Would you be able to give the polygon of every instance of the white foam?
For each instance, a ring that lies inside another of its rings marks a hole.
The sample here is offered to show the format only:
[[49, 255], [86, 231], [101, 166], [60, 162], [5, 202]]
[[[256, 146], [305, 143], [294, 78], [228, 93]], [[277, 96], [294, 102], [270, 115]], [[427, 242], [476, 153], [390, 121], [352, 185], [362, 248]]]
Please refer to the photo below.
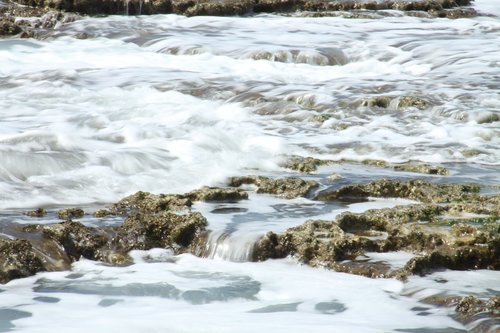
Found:
[[[33, 316], [13, 321], [17, 332], [48, 332], [56, 328], [69, 332], [85, 332], [91, 330], [111, 329], [126, 332], [141, 330], [180, 332], [254, 332], [258, 330], [272, 330], [278, 332], [330, 332], [333, 326], [345, 332], [385, 332], [397, 329], [421, 328], [434, 329], [463, 327], [437, 311], [427, 316], [425, 321], [410, 309], [418, 305], [417, 301], [400, 295], [403, 285], [400, 281], [388, 279], [372, 279], [301, 266], [289, 260], [271, 261], [260, 263], [233, 263], [196, 258], [190, 255], [177, 256], [175, 262], [141, 263], [122, 268], [104, 266], [88, 261], [75, 262], [72, 275], [61, 273], [44, 273], [32, 278], [13, 281], [4, 287], [5, 291], [1, 295], [3, 307], [30, 312]], [[41, 296], [54, 298], [49, 303], [36, 299]]]

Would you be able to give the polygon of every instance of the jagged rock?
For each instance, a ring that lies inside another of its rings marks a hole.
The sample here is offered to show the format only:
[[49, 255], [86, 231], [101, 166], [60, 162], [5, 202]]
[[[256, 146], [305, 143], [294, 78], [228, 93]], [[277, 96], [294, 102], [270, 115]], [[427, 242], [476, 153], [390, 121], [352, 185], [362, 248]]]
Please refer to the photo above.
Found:
[[323, 160], [311, 157], [291, 156], [293, 157], [288, 158], [286, 162], [283, 165], [283, 167], [301, 172], [307, 173], [311, 173], [317, 170], [318, 166], [327, 165], [334, 162], [330, 160]]
[[23, 31], [19, 24], [16, 23], [15, 18], [16, 17], [6, 16], [2, 16], [4, 17], [0, 17], [0, 36], [13, 35], [19, 34]]
[[35, 217], [45, 217], [43, 216], [47, 215], [47, 211], [43, 208], [39, 208], [31, 211], [28, 211], [24, 213], [26, 216]]
[[449, 9], [459, 6], [464, 6], [470, 4], [470, 0], [399, 0], [373, 1], [355, 0], [351, 1], [339, 0], [220, 0], [216, 1], [210, 0], [151, 0], [147, 1], [137, 0], [122, 1], [108, 0], [15, 0], [19, 4], [33, 7], [57, 9], [63, 11], [94, 15], [106, 15], [123, 14], [127, 15], [154, 14], [163, 14], [174, 13], [188, 16], [201, 15], [244, 15], [252, 13], [288, 13], [298, 11], [322, 12], [326, 13], [336, 11], [355, 11], [361, 18], [364, 11], [368, 10], [373, 11], [390, 9], [408, 11], [425, 11], [435, 16], [455, 18], [460, 17], [468, 17], [474, 14], [474, 11], [467, 9]]
[[82, 209], [78, 208], [65, 208], [67, 209], [62, 209], [57, 212], [58, 217], [61, 219], [66, 220], [70, 220], [74, 218], [79, 218], [83, 217], [85, 213], [84, 212]]
[[231, 202], [243, 200], [248, 199], [248, 193], [240, 189], [228, 188], [209, 187], [205, 186], [200, 189], [196, 190], [190, 192], [185, 194], [190, 200], [195, 201], [227, 201]]
[[156, 213], [162, 211], [187, 209], [192, 206], [192, 201], [184, 195], [180, 195], [160, 194], [158, 195], [147, 192], [139, 191], [139, 192], [124, 198], [110, 208], [109, 211], [114, 214], [123, 215], [133, 212], [150, 213]]
[[422, 180], [416, 180], [404, 181], [385, 179], [381, 179], [365, 184], [359, 184], [346, 186], [334, 191], [324, 191], [318, 194], [317, 199], [325, 201], [343, 198], [389, 197], [410, 199], [428, 203], [463, 202], [475, 196], [478, 197], [479, 186], [471, 184], [466, 185], [448, 184], [435, 184]]
[[267, 193], [272, 194], [289, 199], [307, 195], [312, 190], [320, 185], [315, 181], [308, 181], [298, 178], [293, 178], [273, 179], [262, 176], [247, 176], [245, 177], [234, 177], [230, 179], [229, 186], [238, 187], [244, 184], [252, 184], [258, 187], [257, 188], [256, 193]]
[[218, 16], [241, 15], [247, 14], [251, 12], [254, 4], [253, 0], [234, 0], [212, 1], [206, 0], [204, 1], [185, 0], [181, 1], [174, 1], [173, 7], [173, 11], [178, 14], [189, 16]]
[[45, 270], [43, 263], [33, 246], [26, 240], [16, 239], [17, 240], [0, 239], [0, 283], [6, 283], [10, 280], [30, 276]]
[[70, 259], [74, 261], [80, 259], [82, 257], [93, 260], [100, 259], [97, 251], [108, 243], [109, 236], [101, 230], [95, 228], [87, 227], [78, 222], [70, 221], [65, 221], [57, 224], [47, 225], [42, 227], [42, 232], [44, 236], [54, 240], [62, 246]]
[[393, 170], [400, 171], [419, 173], [427, 174], [442, 175], [448, 175], [449, 172], [447, 168], [438, 166], [434, 166], [427, 164], [421, 164], [409, 163], [411, 164], [407, 164], [395, 165]]
[[385, 108], [406, 108], [413, 107], [417, 108], [421, 110], [428, 108], [429, 104], [426, 100], [417, 97], [411, 96], [403, 96], [399, 97], [389, 96], [376, 96], [374, 97], [366, 98], [361, 100], [357, 102], [362, 106], [368, 107]]
[[500, 270], [500, 239], [497, 240], [485, 246], [451, 248], [451, 247], [434, 251], [429, 254], [419, 257], [412, 258], [405, 266], [405, 270], [413, 274], [424, 275], [438, 269], [467, 270], [474, 269], [489, 269]]
[[187, 247], [197, 237], [204, 231], [208, 221], [198, 212], [180, 215], [167, 211], [163, 211], [156, 214], [135, 213], [128, 217], [119, 231], [123, 231], [123, 236], [120, 240], [120, 245], [127, 250], [136, 249], [149, 249], [157, 247], [178, 249], [180, 247]]

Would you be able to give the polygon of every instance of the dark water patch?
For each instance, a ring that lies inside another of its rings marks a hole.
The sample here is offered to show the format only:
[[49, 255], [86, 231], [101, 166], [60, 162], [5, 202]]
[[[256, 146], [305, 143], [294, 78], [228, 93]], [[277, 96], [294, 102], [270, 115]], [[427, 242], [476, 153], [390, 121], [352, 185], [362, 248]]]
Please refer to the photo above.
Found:
[[211, 211], [211, 213], [218, 214], [226, 214], [239, 213], [243, 213], [248, 211], [249, 210], [245, 208], [231, 207], [219, 207], [221, 208], [216, 208]]
[[291, 303], [281, 304], [271, 305], [264, 307], [248, 311], [251, 313], [266, 313], [287, 312], [295, 312], [297, 311], [297, 307], [301, 304], [301, 302], [297, 302], [295, 303]]
[[61, 301], [61, 299], [54, 297], [40, 296], [38, 296], [33, 298], [33, 300], [40, 302], [47, 303], [57, 303]]
[[335, 314], [343, 312], [347, 310], [346, 306], [343, 304], [339, 302], [334, 300], [335, 301], [327, 302], [321, 302], [316, 304], [315, 306], [315, 310], [320, 312], [323, 314]]
[[44, 279], [43, 281], [39, 281], [37, 286], [32, 289], [36, 292], [51, 293], [63, 293], [87, 295], [114, 296], [125, 296], [146, 297], [177, 298], [181, 292], [172, 285], [165, 283], [152, 283], [148, 284], [136, 283], [131, 283], [121, 286], [115, 286], [108, 284], [99, 284], [86, 281], [55, 281]]
[[183, 292], [181, 298], [193, 304], [204, 304], [216, 301], [227, 301], [233, 299], [243, 299], [254, 300], [256, 294], [260, 291], [261, 283], [247, 276], [234, 275], [221, 273], [211, 273], [192, 271], [174, 273], [177, 275], [184, 278], [198, 280], [205, 280], [222, 282], [225, 285], [218, 287], [203, 288], [194, 290], [190, 290]]
[[19, 319], [31, 317], [33, 315], [29, 312], [12, 309], [0, 309], [0, 332], [7, 332], [14, 331], [12, 330], [16, 327], [12, 323], [12, 321]]
[[105, 307], [109, 307], [114, 305], [120, 302], [123, 302], [123, 300], [117, 299], [102, 299], [98, 304], [98, 306]]

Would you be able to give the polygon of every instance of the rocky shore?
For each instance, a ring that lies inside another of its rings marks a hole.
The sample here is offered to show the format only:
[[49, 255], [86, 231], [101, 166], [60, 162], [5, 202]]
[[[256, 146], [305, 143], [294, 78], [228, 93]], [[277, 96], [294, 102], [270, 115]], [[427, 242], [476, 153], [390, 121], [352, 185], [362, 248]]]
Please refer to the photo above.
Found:
[[59, 25], [76, 20], [83, 15], [131, 15], [176, 14], [188, 16], [219, 16], [250, 15], [262, 13], [272, 13], [285, 15], [312, 16], [337, 16], [341, 15], [353, 18], [377, 18], [381, 15], [392, 15], [388, 10], [404, 11], [407, 15], [426, 17], [439, 17], [456, 18], [478, 16], [477, 12], [469, 6], [472, 0], [388, 0], [384, 1], [366, 0], [337, 0], [333, 1], [313, 0], [226, 0], [219, 1], [205, 0], [128, 0], [121, 1], [105, 0], [9, 0], [5, 2], [0, 2], [0, 36], [7, 36], [18, 35], [25, 38], [43, 36], [44, 30], [57, 28]]
[[[382, 209], [374, 209], [361, 213], [344, 212], [332, 220], [308, 220], [281, 233], [268, 232], [255, 242], [251, 261], [261, 261], [291, 256], [300, 263], [373, 278], [396, 278], [404, 281], [413, 275], [424, 275], [444, 269], [459, 270], [500, 269], [500, 195], [482, 195], [480, 186], [472, 184], [436, 184], [420, 179], [408, 180], [380, 179], [366, 183], [347, 185], [334, 190], [325, 189], [318, 192], [319, 183], [298, 178], [273, 179], [261, 176], [247, 176], [230, 178], [227, 187], [217, 188], [205, 187], [183, 194], [157, 194], [138, 192], [112, 205], [95, 211], [92, 216], [103, 221], [111, 217], [122, 219], [123, 224], [113, 227], [89, 227], [77, 221], [87, 214], [80, 207], [68, 208], [50, 213], [63, 221], [52, 224], [13, 224], [3, 228], [0, 240], [0, 283], [46, 271], [69, 270], [72, 262], [84, 258], [118, 266], [133, 264], [128, 254], [132, 250], [146, 250], [154, 248], [167, 248], [178, 254], [188, 252], [197, 255], [203, 255], [209, 232], [207, 219], [200, 213], [192, 209], [193, 203], [200, 201], [224, 203], [233, 203], [249, 199], [249, 192], [262, 193], [288, 199], [305, 196], [320, 202], [354, 200], [365, 200], [370, 197], [388, 197], [414, 200], [418, 203]], [[444, 299], [430, 299], [425, 302], [456, 308], [456, 319], [464, 323], [477, 320], [477, 313], [495, 318], [499, 310], [498, 297], [487, 300], [458, 297], [448, 297]], [[397, 253], [401, 251], [410, 255], [403, 267], [394, 267], [383, 261], [369, 259], [372, 254]], [[34, 219], [46, 218], [49, 213], [42, 208], [24, 213]]]

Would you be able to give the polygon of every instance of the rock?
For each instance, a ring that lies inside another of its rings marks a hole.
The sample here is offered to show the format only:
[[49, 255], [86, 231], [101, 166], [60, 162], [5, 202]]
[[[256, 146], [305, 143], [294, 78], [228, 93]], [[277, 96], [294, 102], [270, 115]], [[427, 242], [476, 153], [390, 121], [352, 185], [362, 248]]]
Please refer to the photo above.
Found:
[[21, 278], [33, 275], [37, 273], [45, 270], [43, 263], [33, 246], [26, 240], [17, 239], [15, 240], [0, 239], [0, 283], [3, 284], [8, 282], [13, 279]]
[[388, 164], [386, 161], [380, 160], [370, 159], [366, 159], [362, 161], [362, 164], [367, 165], [379, 167], [384, 168], [388, 166]]
[[230, 16], [237, 15], [245, 15], [253, 13], [289, 13], [299, 11], [307, 11], [319, 14], [340, 11], [353, 11], [351, 17], [367, 17], [362, 12], [390, 9], [408, 11], [425, 11], [435, 16], [452, 18], [461, 17], [468, 17], [474, 15], [473, 10], [459, 8], [451, 10], [451, 8], [470, 4], [470, 0], [412, 0], [395, 0], [377, 1], [355, 0], [351, 1], [339, 0], [212, 0], [151, 0], [147, 1], [137, 0], [124, 1], [106, 0], [16, 0], [17, 4], [41, 8], [48, 8], [62, 11], [93, 15], [111, 15], [120, 14], [124, 15], [159, 14], [174, 13], [187, 16], [204, 15]]
[[171, 0], [153, 0], [145, 1], [135, 0], [125, 1], [103, 0], [15, 0], [16, 3], [27, 6], [44, 8], [44, 7], [67, 12], [74, 12], [82, 14], [95, 15], [110, 15], [123, 14], [121, 15], [159, 14], [172, 13], [172, 4]]
[[365, 198], [372, 197], [403, 198], [421, 201], [427, 203], [463, 202], [473, 198], [478, 197], [479, 186], [472, 184], [467, 185], [447, 184], [435, 184], [422, 180], [414, 180], [404, 181], [385, 179], [381, 179], [365, 184], [348, 185], [333, 191], [324, 191], [318, 194], [316, 199], [325, 201], [346, 198]]
[[449, 173], [448, 169], [444, 167], [437, 166], [433, 166], [428, 164], [419, 164], [412, 163], [408, 164], [395, 165], [393, 170], [400, 171], [419, 173], [438, 175], [448, 175]]
[[94, 228], [87, 227], [78, 222], [70, 221], [67, 221], [56, 224], [42, 226], [42, 232], [44, 236], [54, 240], [62, 246], [69, 258], [73, 261], [78, 260], [82, 257], [93, 260], [101, 259], [99, 255], [99, 249], [105, 246], [108, 242], [110, 237], [101, 230]]
[[192, 191], [184, 195], [190, 199], [190, 200], [195, 201], [213, 201], [230, 202], [234, 202], [248, 199], [248, 193], [240, 189], [229, 188], [225, 188], [209, 187], [205, 186], [200, 189]]
[[47, 215], [47, 211], [43, 208], [38, 208], [38, 209], [30, 211], [28, 211], [24, 213], [26, 216], [35, 217], [45, 217], [43, 216]]
[[173, 211], [186, 209], [192, 206], [192, 200], [183, 195], [179, 195], [161, 194], [157, 195], [147, 192], [139, 191], [139, 192], [124, 198], [110, 208], [109, 211], [114, 214], [120, 215], [124, 215], [135, 212], [148, 213], [156, 213], [162, 211], [174, 210]]
[[327, 165], [334, 162], [330, 160], [323, 160], [310, 157], [292, 156], [287, 159], [283, 165], [283, 167], [301, 172], [308, 173], [312, 173], [317, 170], [318, 166]]
[[398, 97], [390, 96], [376, 96], [372, 97], [366, 98], [358, 102], [362, 106], [373, 108], [382, 108], [386, 109], [388, 108], [399, 109], [403, 109], [412, 107], [417, 108], [421, 110], [427, 109], [430, 103], [421, 98], [412, 96], [402, 96]]
[[109, 210], [107, 209], [100, 209], [93, 213], [94, 217], [99, 218], [106, 217], [114, 214]]
[[251, 12], [254, 4], [252, 0], [233, 0], [211, 1], [207, 0], [203, 1], [183, 0], [185, 1], [174, 1], [173, 9], [174, 13], [181, 14], [187, 16], [221, 16], [244, 15]]
[[156, 214], [135, 213], [127, 218], [120, 229], [122, 236], [119, 241], [121, 246], [127, 250], [138, 249], [144, 250], [157, 247], [164, 248], [170, 248], [177, 250], [181, 247], [187, 247], [204, 231], [208, 221], [198, 212], [180, 215], [167, 211], [163, 211]]
[[485, 247], [472, 247], [447, 248], [434, 251], [429, 254], [411, 259], [405, 266], [405, 270], [413, 274], [425, 275], [438, 269], [465, 270], [476, 269], [489, 269], [500, 270], [500, 238]]
[[60, 219], [66, 220], [70, 220], [74, 218], [79, 218], [83, 217], [85, 213], [84, 212], [82, 209], [78, 208], [65, 208], [67, 209], [63, 209], [59, 210], [57, 214]]
[[2, 16], [4, 17], [0, 17], [0, 36], [16, 35], [21, 33], [24, 30], [15, 22], [15, 17], [7, 16]]
[[293, 178], [273, 179], [262, 176], [247, 176], [245, 177], [234, 177], [230, 179], [230, 186], [238, 187], [244, 184], [253, 184], [257, 186], [257, 193], [267, 193], [272, 194], [289, 199], [295, 198], [301, 196], [305, 196], [313, 189], [320, 185], [315, 181], [306, 181], [299, 178]]

